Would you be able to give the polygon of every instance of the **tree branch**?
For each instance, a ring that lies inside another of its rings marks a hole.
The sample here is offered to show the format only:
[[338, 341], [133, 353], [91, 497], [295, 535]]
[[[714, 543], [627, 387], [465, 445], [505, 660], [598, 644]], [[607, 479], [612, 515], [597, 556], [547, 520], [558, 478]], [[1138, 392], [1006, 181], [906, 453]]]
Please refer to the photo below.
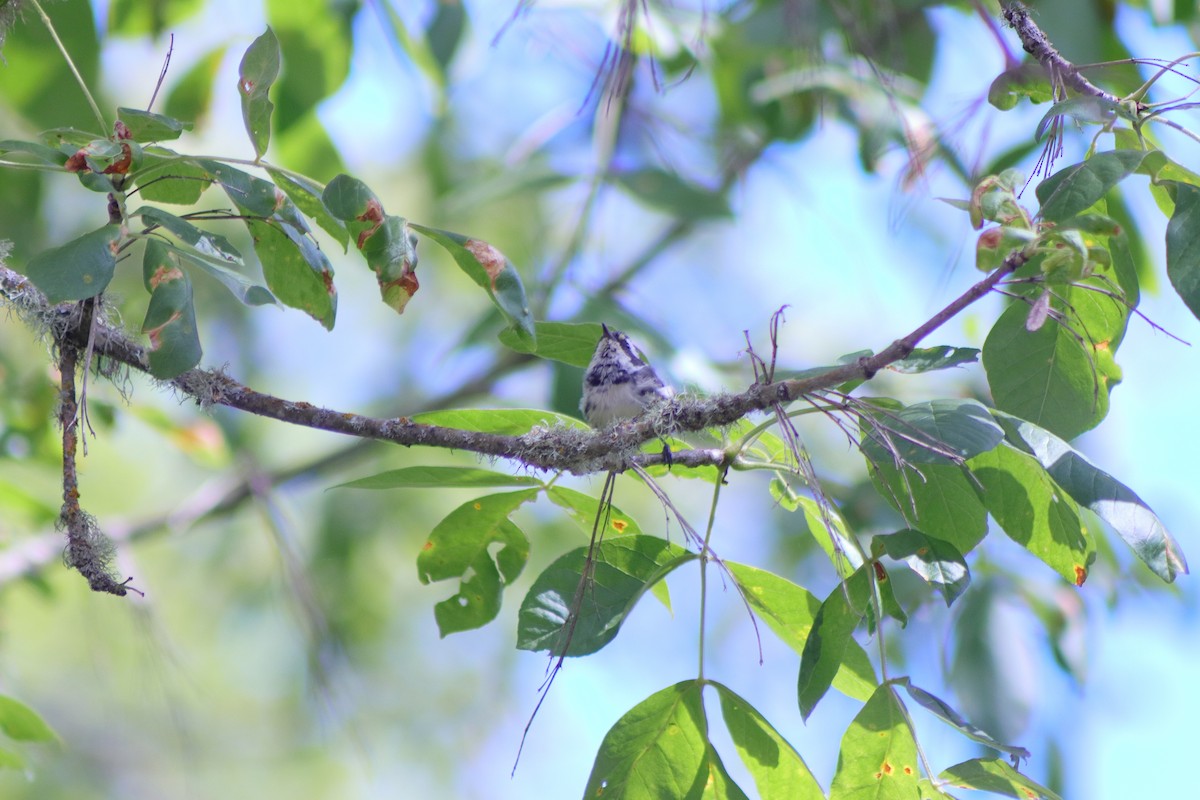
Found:
[[[247, 387], [219, 370], [192, 369], [165, 383], [205, 407], [223, 406], [296, 425], [407, 446], [417, 445], [467, 451], [517, 461], [526, 467], [583, 474], [608, 470], [624, 471], [633, 463], [655, 463], [660, 457], [634, 453], [641, 443], [672, 432], [694, 431], [731, 424], [742, 417], [854, 379], [869, 379], [888, 365], [909, 355], [919, 342], [959, 312], [984, 295], [1028, 259], [1016, 251], [1001, 266], [910, 333], [876, 354], [807, 378], [754, 385], [743, 393], [697, 398], [679, 397], [664, 406], [660, 413], [598, 431], [542, 427], [520, 436], [500, 435], [418, 423], [407, 417], [383, 419], [318, 407], [305, 402], [279, 398]], [[27, 322], [55, 328], [55, 339], [85, 346], [89, 331], [71, 305], [52, 306], [24, 277], [6, 268], [0, 268], [0, 294]], [[111, 325], [99, 320], [92, 325], [95, 354], [148, 374], [149, 366], [145, 348]], [[690, 467], [722, 463], [723, 453], [711, 450], [675, 454], [676, 463]]]
[[1022, 43], [1024, 50], [1035, 58], [1045, 68], [1051, 79], [1052, 84], [1062, 84], [1082, 94], [1104, 99], [1115, 104], [1120, 102], [1120, 98], [1097, 87], [1081, 74], [1080, 69], [1061, 55], [1054, 47], [1044, 33], [1031, 18], [1029, 9], [1019, 2], [1005, 3], [1002, 14], [1005, 20], [1016, 32]]

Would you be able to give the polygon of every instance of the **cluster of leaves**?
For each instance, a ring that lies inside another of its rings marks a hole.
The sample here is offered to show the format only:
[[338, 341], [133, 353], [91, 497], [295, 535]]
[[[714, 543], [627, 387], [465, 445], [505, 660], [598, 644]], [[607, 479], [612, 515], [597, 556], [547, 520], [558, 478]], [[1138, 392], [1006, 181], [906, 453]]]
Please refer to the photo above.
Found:
[[[109, 196], [109, 222], [98, 229], [33, 256], [24, 272], [52, 303], [86, 300], [102, 294], [113, 278], [118, 263], [135, 245], [142, 244], [143, 284], [150, 295], [142, 330], [150, 339], [150, 372], [160, 379], [173, 378], [198, 364], [202, 355], [188, 267], [208, 273], [248, 306], [279, 302], [303, 311], [329, 329], [335, 324], [337, 297], [331, 264], [312, 235], [311, 220], [345, 248], [352, 241], [376, 275], [384, 303], [401, 313], [418, 288], [416, 240], [406, 219], [386, 213], [379, 198], [362, 182], [343, 174], [324, 186], [309, 177], [261, 161], [270, 141], [273, 104], [267, 95], [280, 69], [280, 46], [270, 28], [244, 52], [238, 82], [245, 126], [256, 156], [253, 163], [196, 157], [175, 152], [159, 143], [176, 139], [192, 124], [152, 112], [120, 107], [111, 136], [73, 129], [46, 130], [37, 141], [0, 140], [0, 154], [23, 154], [43, 166], [77, 174], [83, 187]], [[534, 330], [523, 286], [514, 266], [492, 246], [462, 235], [423, 226], [412, 227], [446, 249], [465, 272], [492, 297], [518, 339], [533, 348]], [[261, 268], [265, 286], [248, 276], [244, 256], [228, 237], [195, 224], [216, 221], [240, 222], [248, 235]], [[127, 209], [133, 196], [147, 203], [192, 206], [213, 184], [221, 188], [234, 208], [173, 214], [154, 204]], [[270, 181], [234, 167], [233, 162], [262, 167]]]

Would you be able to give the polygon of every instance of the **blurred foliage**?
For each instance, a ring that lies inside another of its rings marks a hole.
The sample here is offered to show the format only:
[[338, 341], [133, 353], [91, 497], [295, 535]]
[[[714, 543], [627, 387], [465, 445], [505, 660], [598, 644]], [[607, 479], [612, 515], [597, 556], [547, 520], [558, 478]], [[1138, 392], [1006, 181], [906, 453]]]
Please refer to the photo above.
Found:
[[[895, 178], [901, 190], [953, 195], [962, 230], [977, 229], [976, 266], [989, 275], [1022, 255], [980, 350], [933, 340], [877, 379], [822, 394], [773, 431], [756, 418], [709, 434], [703, 444], [738, 454], [726, 489], [714, 471], [655, 471], [697, 530], [714, 489], [722, 494], [713, 541], [723, 560], [698, 559], [700, 532], [663, 534], [663, 510], [634, 480], [618, 480], [618, 509], [602, 517], [593, 487], [564, 476], [514, 475], [469, 455], [349, 442], [216, 409], [201, 413], [137, 374], [89, 375], [82, 494], [146, 600], [95, 597], [60, 562], [60, 474], [51, 317], [17, 313], [0, 321], [0, 571], [6, 609], [0, 676], [0, 793], [7, 797], [182, 797], [529, 796], [534, 786], [639, 798], [638, 787], [683, 786], [718, 796], [858, 796], [885, 761], [903, 768], [877, 797], [945, 797], [948, 786], [1053, 798], [1067, 776], [1036, 765], [1028, 778], [972, 749], [930, 753], [934, 775], [917, 762], [911, 713], [923, 708], [966, 740], [1019, 758], [1036, 701], [1029, 675], [1051, 668], [1082, 684], [1088, 663], [1079, 641], [1091, 615], [1076, 586], [1107, 588], [1109, 600], [1174, 580], [1187, 564], [1160, 520], [1123, 482], [1089, 462], [1070, 440], [1102, 423], [1122, 373], [1116, 354], [1142, 292], [1155, 281], [1144, 250], [1166, 251], [1168, 280], [1188, 309], [1200, 309], [1200, 181], [1150, 123], [1184, 130], [1190, 103], [1156, 84], [1134, 96], [1160, 62], [1132, 63], [1118, 21], [1146, 4], [1075, 0], [1030, 3], [1036, 22], [1061, 53], [1122, 103], [1071, 95], [1029, 64], [994, 2], [758, 0], [698, 8], [666, 2], [569, 3], [561, 10], [442, 0], [420, 4], [295, 0], [239, 9], [198, 0], [108, 3], [102, 25], [84, 0], [36, 4], [0, 2], [0, 240], [13, 243], [4, 260], [59, 301], [95, 298], [155, 347], [150, 368], [164, 381], [200, 364], [287, 399], [474, 430], [514, 433], [579, 424], [571, 416], [600, 320], [629, 331], [666, 364], [697, 296], [717, 297], [723, 316], [694, 328], [762, 329], [740, 309], [746, 284], [770, 270], [712, 245], [742, 213], [747, 176], [833, 129], [853, 136], [857, 161], [842, 168]], [[760, 617], [758, 649], [784, 646], [769, 667], [792, 694], [788, 708], [766, 706], [752, 680], [663, 677], [695, 657], [694, 631], [679, 658], [666, 631], [638, 629], [645, 593], [690, 620], [697, 574], [724, 581], [740, 628]], [[560, 768], [552, 756], [528, 752], [509, 788], [502, 788], [545, 666], [514, 651], [552, 649], [569, 627], [571, 655], [637, 649], [633, 700], [554, 711], [573, 670], [557, 683], [530, 735], [584, 754]], [[964, 127], [1020, 113], [1021, 136], [995, 143], [939, 120], [928, 102], [957, 43], [945, 33], [971, 24], [995, 34]], [[853, 711], [816, 756], [789, 739], [797, 704], [804, 717], [847, 699]], [[1138, 175], [1169, 222], [1164, 243], [1149, 242], [1127, 207]], [[775, 253], [780, 305], [805, 295], [806, 253]], [[898, 678], [946, 637], [923, 627], [939, 605], [951, 634], [944, 668]], [[745, 359], [731, 368], [711, 358], [695, 371], [736, 392], [755, 379]], [[1152, 21], [1196, 31], [1193, 5], [1176, 3]], [[1079, 128], [1087, 157], [1057, 169], [1058, 146]], [[175, 44], [155, 108], [145, 107], [169, 33]], [[1041, 151], [1034, 199], [1013, 170]], [[1053, 754], [1075, 731], [1065, 723], [1036, 748]], [[592, 750], [579, 744], [571, 714], [587, 720]], [[604, 520], [605, 541], [586, 550], [593, 518]], [[721, 723], [734, 747], [713, 746], [709, 728]], [[779, 376], [805, 359], [783, 348]], [[847, 464], [844, 434], [865, 456]], [[705, 259], [680, 269], [676, 249]], [[46, 10], [69, 63], [40, 19]], [[670, 295], [654, 273], [673, 267]]]

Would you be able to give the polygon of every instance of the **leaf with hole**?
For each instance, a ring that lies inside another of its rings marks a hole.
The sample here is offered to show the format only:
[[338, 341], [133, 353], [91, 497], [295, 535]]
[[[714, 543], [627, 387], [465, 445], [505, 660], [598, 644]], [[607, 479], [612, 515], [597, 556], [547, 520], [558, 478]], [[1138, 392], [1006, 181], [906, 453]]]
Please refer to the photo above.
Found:
[[503, 589], [518, 577], [528, 558], [529, 544], [525, 534], [508, 518], [519, 506], [537, 497], [538, 490], [525, 490], [479, 497], [461, 505], [440, 522], [430, 534], [417, 559], [418, 578], [425, 584], [458, 578], [458, 590], [453, 596], [434, 605], [435, 618], [441, 635], [477, 628], [491, 621], [499, 613]]

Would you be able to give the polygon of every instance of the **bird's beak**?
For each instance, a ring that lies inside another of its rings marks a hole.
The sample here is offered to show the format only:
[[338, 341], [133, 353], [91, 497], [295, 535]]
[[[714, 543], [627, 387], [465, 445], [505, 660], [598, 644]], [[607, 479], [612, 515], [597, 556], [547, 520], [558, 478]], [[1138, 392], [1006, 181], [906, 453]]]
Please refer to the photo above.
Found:
[[611, 338], [611, 333], [607, 327], [606, 323], [601, 323], [603, 334], [603, 338]]

